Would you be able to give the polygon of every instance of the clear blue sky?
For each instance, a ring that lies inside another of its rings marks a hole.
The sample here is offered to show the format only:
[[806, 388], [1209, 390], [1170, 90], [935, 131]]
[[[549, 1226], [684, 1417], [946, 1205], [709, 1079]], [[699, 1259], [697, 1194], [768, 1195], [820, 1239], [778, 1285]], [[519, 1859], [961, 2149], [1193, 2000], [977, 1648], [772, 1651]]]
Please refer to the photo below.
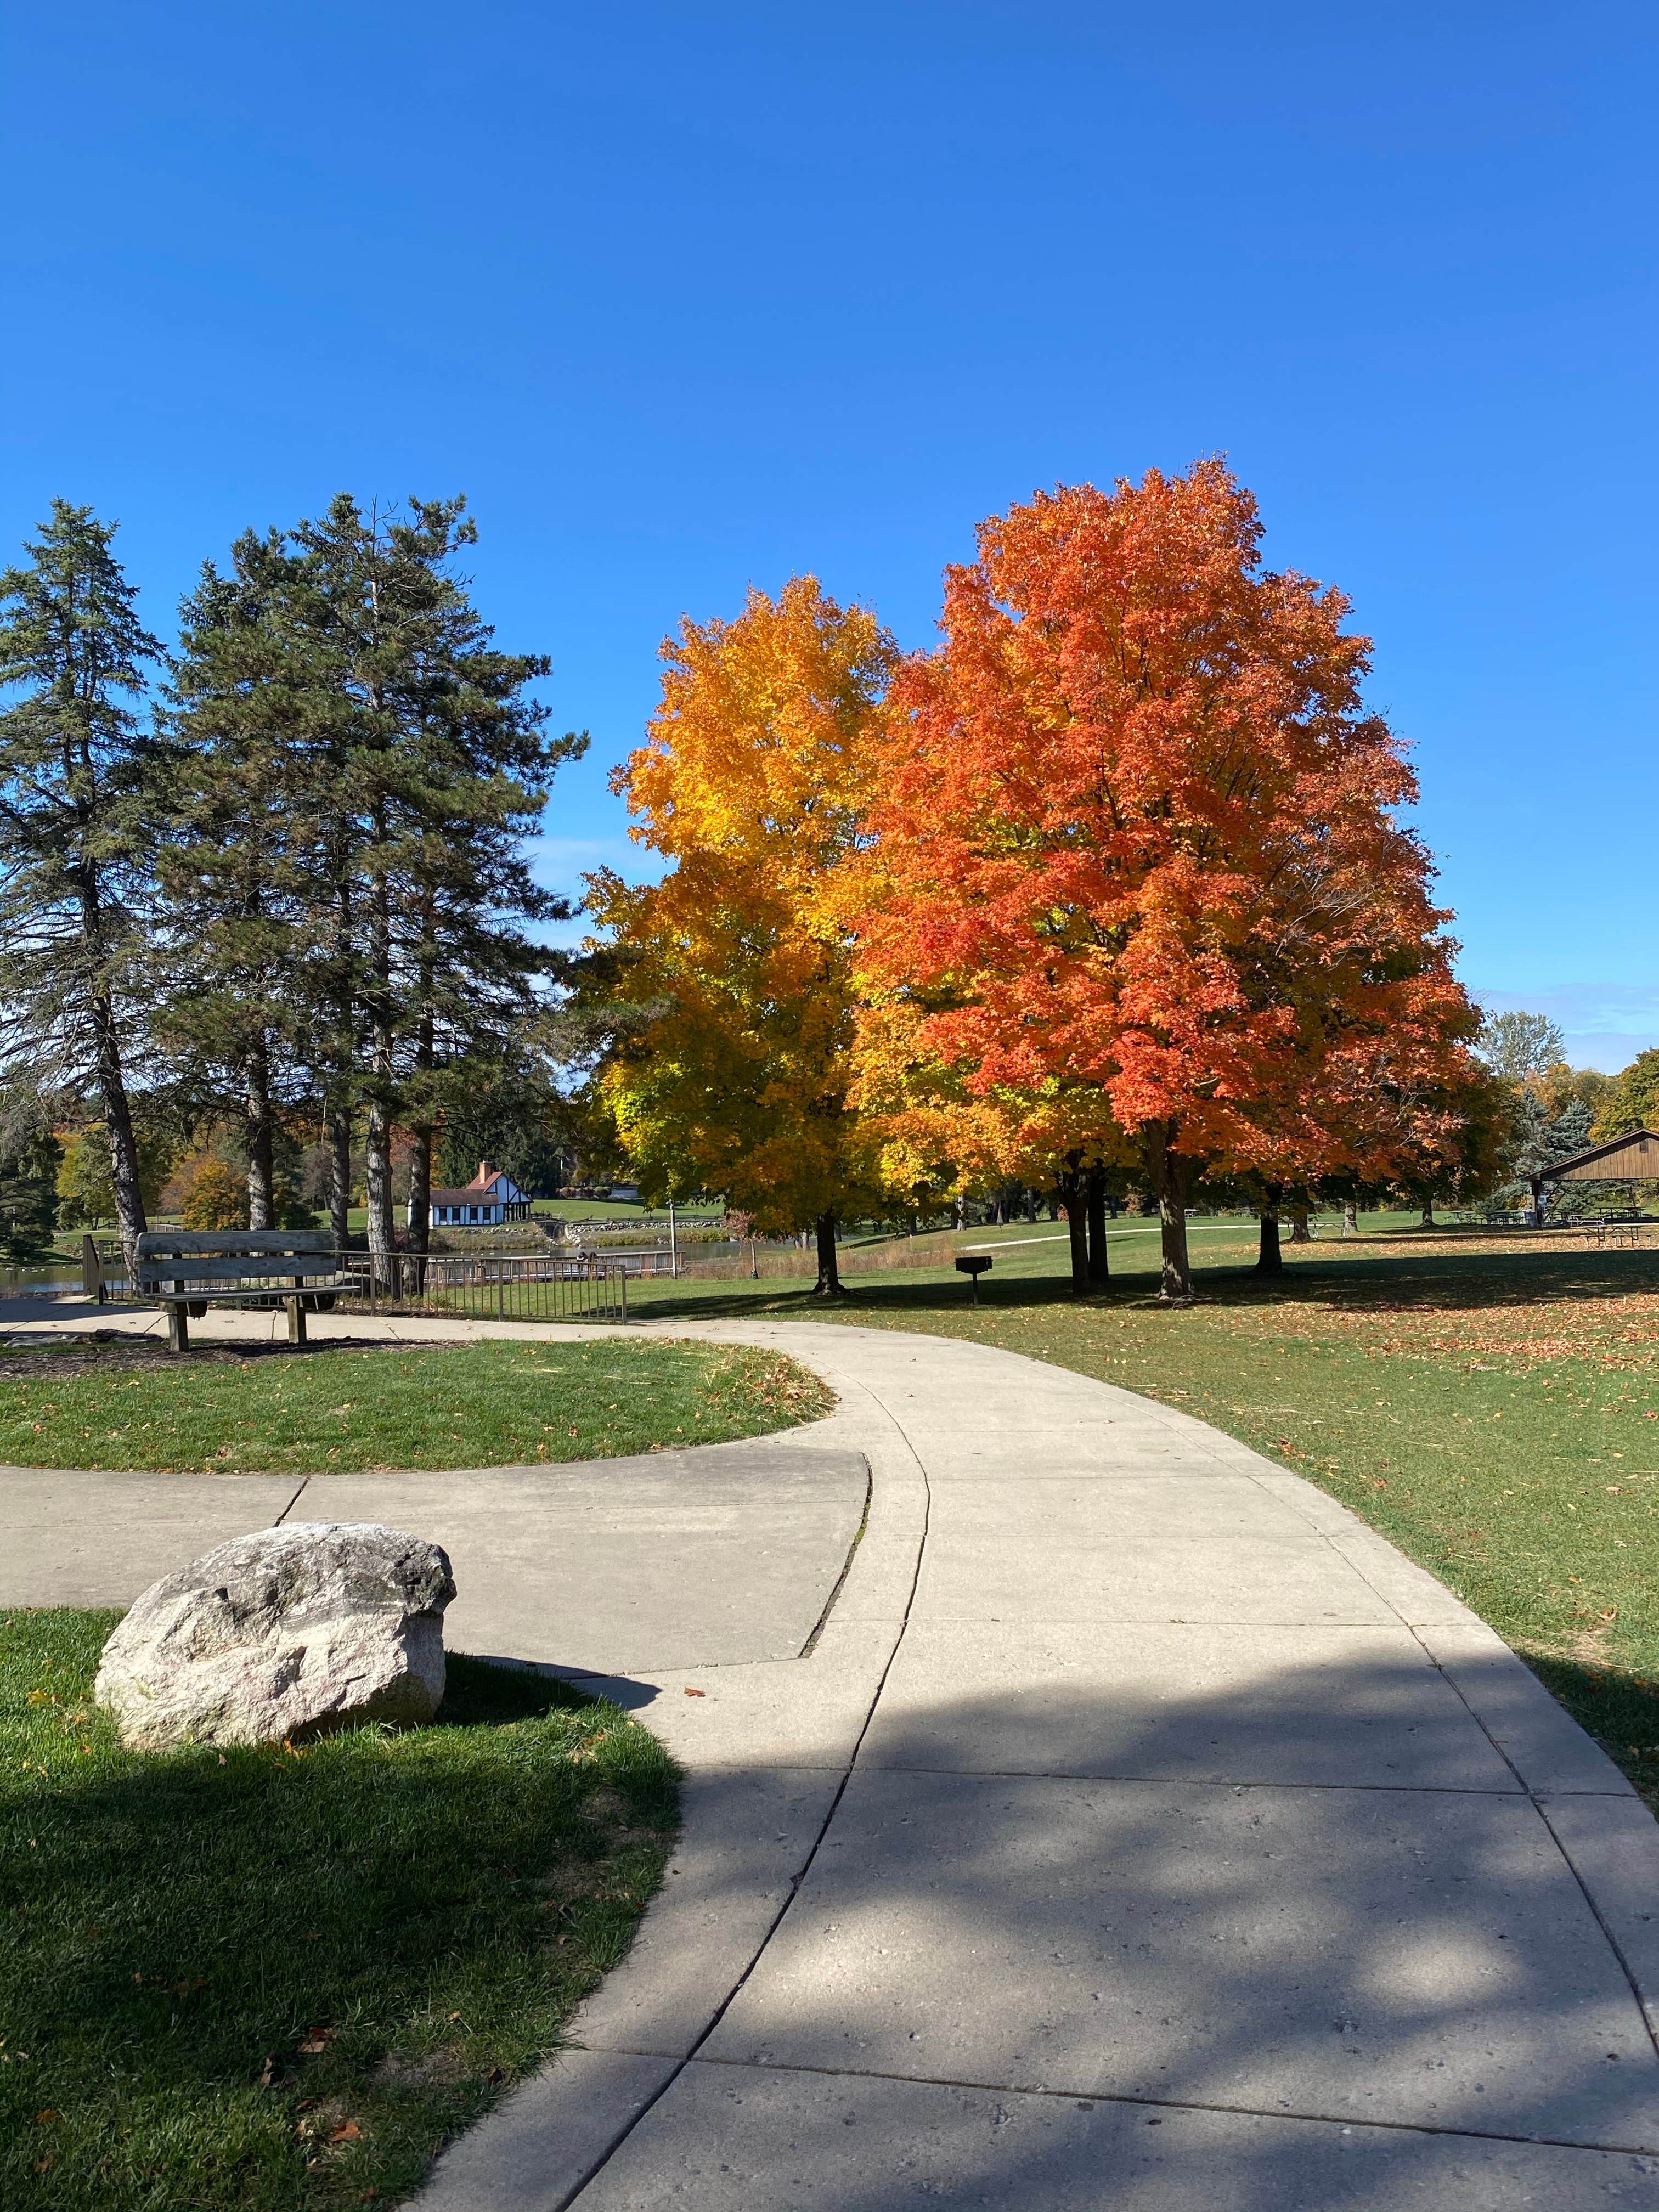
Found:
[[654, 647], [683, 612], [717, 615], [804, 568], [877, 608], [908, 645], [931, 642], [942, 564], [969, 551], [974, 522], [1037, 487], [1225, 453], [1262, 501], [1270, 559], [1342, 584], [1376, 644], [1374, 699], [1417, 747], [1427, 835], [1479, 995], [1556, 1013], [1581, 1057], [1613, 1067], [1659, 1035], [1652, 914], [1659, 750], [1655, 742], [1655, 11], [1651, 5], [702, 5], [133, 4], [14, 9], [8, 37], [1, 546], [9, 553], [56, 493], [121, 519], [120, 548], [162, 630], [198, 562], [240, 529], [314, 513], [331, 495], [468, 494], [483, 532], [475, 574], [504, 643], [551, 652], [560, 720], [592, 729], [592, 758], [561, 780], [546, 824], [552, 876], [627, 852], [605, 773], [635, 740], [655, 691]]

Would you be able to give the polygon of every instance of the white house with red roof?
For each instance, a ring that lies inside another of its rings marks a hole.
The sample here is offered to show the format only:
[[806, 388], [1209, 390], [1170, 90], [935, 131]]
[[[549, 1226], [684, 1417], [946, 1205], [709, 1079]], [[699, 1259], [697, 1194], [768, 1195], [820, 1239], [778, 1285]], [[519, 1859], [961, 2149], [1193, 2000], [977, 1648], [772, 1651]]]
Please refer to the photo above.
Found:
[[[430, 1225], [434, 1228], [471, 1228], [494, 1227], [530, 1218], [531, 1200], [506, 1173], [483, 1160], [471, 1182], [461, 1188], [433, 1188], [430, 1192]], [[414, 1226], [414, 1202], [411, 1198], [409, 1217], [410, 1225]]]

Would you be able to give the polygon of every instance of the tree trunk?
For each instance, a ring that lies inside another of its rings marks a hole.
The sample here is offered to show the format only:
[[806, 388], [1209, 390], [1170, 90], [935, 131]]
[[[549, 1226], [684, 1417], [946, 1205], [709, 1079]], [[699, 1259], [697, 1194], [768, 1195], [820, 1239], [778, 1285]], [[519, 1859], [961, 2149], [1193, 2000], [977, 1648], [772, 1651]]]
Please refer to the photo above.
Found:
[[[371, 1063], [374, 1085], [368, 1109], [366, 1136], [366, 1200], [368, 1240], [376, 1279], [391, 1282], [396, 1241], [392, 1185], [392, 1100], [394, 1071], [393, 995], [390, 894], [386, 877], [377, 876], [372, 908], [371, 950], [373, 979]], [[376, 837], [384, 843], [385, 823], [376, 818]]]
[[112, 1188], [124, 1255], [130, 1278], [136, 1273], [137, 1239], [149, 1227], [143, 1200], [136, 1140], [123, 1073], [118, 1029], [112, 997], [103, 983], [105, 939], [97, 877], [93, 865], [84, 861], [76, 872], [88, 1006], [94, 1036], [95, 1068], [111, 1164]]
[[[434, 1139], [432, 1121], [420, 1121], [410, 1127], [414, 1139], [414, 1155], [410, 1162], [410, 1249], [423, 1260], [431, 1250], [431, 1139]], [[416, 1033], [416, 1100], [424, 1096], [435, 1054], [435, 1032], [431, 1014], [431, 955], [423, 952], [420, 965], [420, 1003], [423, 1010]], [[428, 900], [422, 927], [428, 943], [431, 939], [431, 900]], [[425, 1269], [417, 1271], [425, 1279]]]
[[392, 1194], [391, 1117], [385, 1102], [379, 1097], [371, 1100], [368, 1111], [366, 1139], [366, 1202], [368, 1245], [375, 1275], [380, 1281], [389, 1281], [392, 1272], [391, 1255], [395, 1249], [395, 1228]]
[[123, 1252], [130, 1275], [136, 1271], [137, 1241], [148, 1227], [142, 1193], [136, 1139], [122, 1073], [113, 1006], [107, 995], [94, 995], [91, 1006], [95, 1043], [97, 1075], [110, 1158], [112, 1186]]
[[1107, 1287], [1110, 1280], [1106, 1229], [1107, 1205], [1104, 1168], [1097, 1164], [1090, 1169], [1086, 1179], [1086, 1211], [1088, 1237], [1087, 1272], [1091, 1286], [1097, 1289]]
[[1420, 1219], [1420, 1227], [1431, 1229], [1436, 1227], [1432, 1198], [1427, 1198], [1422, 1203]]
[[1342, 1218], [1342, 1233], [1344, 1237], [1358, 1234], [1357, 1201], [1352, 1199], [1344, 1201]]
[[1161, 1229], [1161, 1303], [1190, 1304], [1193, 1291], [1186, 1225], [1185, 1206], [1192, 1164], [1172, 1148], [1179, 1123], [1161, 1121], [1146, 1123], [1141, 1135], [1149, 1180], [1158, 1206]]
[[351, 1115], [344, 1105], [331, 1108], [329, 1116], [329, 1138], [331, 1158], [330, 1206], [331, 1235], [337, 1252], [349, 1249], [349, 1218], [351, 1197]]
[[1267, 1186], [1260, 1212], [1260, 1234], [1257, 1272], [1267, 1273], [1282, 1273], [1283, 1263], [1280, 1245], [1279, 1209], [1281, 1195], [1280, 1186], [1273, 1184]]
[[244, 1071], [245, 1138], [246, 1153], [249, 1227], [252, 1230], [267, 1230], [276, 1227], [274, 1196], [274, 1131], [269, 1083], [269, 1061], [266, 1041], [263, 1032], [249, 1054]]
[[1292, 1244], [1304, 1244], [1311, 1242], [1309, 1224], [1310, 1207], [1304, 1200], [1291, 1206], [1291, 1240]]
[[411, 1160], [408, 1241], [410, 1251], [424, 1258], [430, 1249], [430, 1198], [434, 1131], [430, 1124], [414, 1127]]
[[1071, 1153], [1055, 1177], [1058, 1204], [1065, 1212], [1068, 1232], [1073, 1294], [1079, 1297], [1088, 1294], [1090, 1281], [1085, 1181], [1077, 1153]]
[[816, 1296], [830, 1297], [848, 1295], [839, 1279], [836, 1233], [836, 1218], [832, 1209], [817, 1217], [815, 1226], [817, 1261], [817, 1273], [815, 1292]]

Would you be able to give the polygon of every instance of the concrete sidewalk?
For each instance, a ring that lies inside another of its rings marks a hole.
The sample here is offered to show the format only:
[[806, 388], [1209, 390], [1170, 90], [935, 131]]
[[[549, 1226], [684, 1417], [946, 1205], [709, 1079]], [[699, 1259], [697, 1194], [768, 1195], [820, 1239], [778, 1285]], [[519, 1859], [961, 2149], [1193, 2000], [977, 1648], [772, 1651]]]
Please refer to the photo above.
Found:
[[1314, 1488], [1183, 1414], [1033, 1360], [894, 1330], [715, 1323], [663, 1332], [767, 1342], [808, 1361], [841, 1392], [840, 1411], [789, 1446], [868, 1463], [869, 1522], [809, 1653], [598, 1680], [640, 1713], [687, 1765], [685, 1832], [632, 1954], [575, 2022], [572, 2050], [446, 2154], [419, 2202], [428, 2212], [883, 2212], [909, 2203], [1133, 2212], [1369, 2212], [1659, 2207], [1659, 1829], [1620, 1774], [1503, 1644], [1437, 1583]]
[[1645, 2004], [1659, 1990], [1659, 1829], [1620, 1774], [1502, 1644], [1437, 1584], [1310, 1486], [1173, 1410], [1019, 1357], [895, 1331], [709, 1326], [793, 1352], [836, 1384], [842, 1409], [814, 1436], [864, 1453], [875, 1474], [868, 1533], [811, 1658], [701, 1674], [704, 1698], [648, 1698], [642, 1713], [690, 1766], [683, 1850], [630, 1956], [580, 2017], [573, 2051], [446, 2154], [421, 2201], [423, 2212], [885, 2212], [906, 2203], [1173, 2212], [1659, 2207], [1659, 2064]]

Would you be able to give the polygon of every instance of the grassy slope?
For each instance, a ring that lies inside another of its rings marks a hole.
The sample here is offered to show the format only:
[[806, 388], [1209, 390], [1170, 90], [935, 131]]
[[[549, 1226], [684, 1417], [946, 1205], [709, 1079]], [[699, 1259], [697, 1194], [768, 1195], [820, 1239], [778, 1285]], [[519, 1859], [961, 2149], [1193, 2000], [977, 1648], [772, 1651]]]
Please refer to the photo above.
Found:
[[562, 1341], [551, 1331], [548, 1342], [275, 1353], [237, 1362], [210, 1354], [124, 1366], [115, 1349], [78, 1374], [69, 1353], [41, 1354], [40, 1377], [0, 1381], [0, 1464], [125, 1469], [320, 1470], [494, 1465], [624, 1455], [661, 1445], [727, 1441], [815, 1419], [830, 1402], [821, 1383], [790, 1362], [759, 1350], [686, 1344]]
[[620, 1711], [543, 1679], [456, 1659], [439, 1725], [403, 1735], [361, 1729], [305, 1747], [137, 1758], [123, 1751], [89, 1696], [96, 1656], [114, 1615], [57, 1611], [0, 1620], [0, 2199], [10, 2212], [292, 2211], [398, 2197], [417, 2184], [437, 2146], [554, 2046], [572, 2006], [620, 1956], [660, 1875], [677, 1818], [674, 1770], [656, 1741]]
[[[1185, 1311], [1161, 1311], [1152, 1298], [1156, 1240], [1128, 1234], [1113, 1245], [1114, 1291], [1074, 1304], [1061, 1277], [1063, 1243], [998, 1251], [976, 1313], [961, 1277], [942, 1272], [857, 1278], [858, 1297], [825, 1318], [981, 1339], [1164, 1399], [1224, 1429], [1332, 1492], [1440, 1577], [1518, 1649], [1650, 1798], [1659, 1795], [1659, 1253], [1587, 1249], [1568, 1242], [1326, 1242], [1291, 1253], [1278, 1285], [1262, 1285], [1251, 1272], [1255, 1238], [1243, 1224], [1194, 1231], [1201, 1301]], [[812, 1301], [775, 1285], [719, 1284], [699, 1298], [665, 1284], [644, 1311], [817, 1311]], [[983, 1231], [963, 1242], [999, 1241], [1017, 1232]]]

